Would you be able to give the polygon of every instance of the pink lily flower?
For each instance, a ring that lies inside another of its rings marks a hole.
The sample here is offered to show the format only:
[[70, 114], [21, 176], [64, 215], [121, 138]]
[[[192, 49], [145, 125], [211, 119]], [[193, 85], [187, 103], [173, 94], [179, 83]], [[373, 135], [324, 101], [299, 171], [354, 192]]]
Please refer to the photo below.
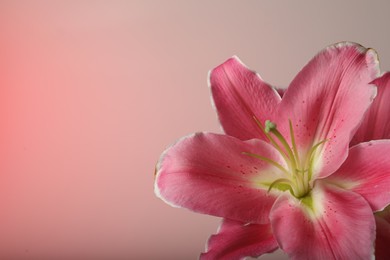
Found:
[[379, 74], [377, 57], [374, 51], [352, 43], [340, 43], [327, 48], [314, 57], [299, 73], [281, 98], [277, 91], [261, 79], [259, 75], [245, 67], [236, 57], [232, 58], [211, 71], [209, 79], [213, 98], [222, 127], [227, 135], [199, 133], [183, 138], [164, 152], [156, 168], [155, 194], [172, 206], [187, 208], [196, 212], [222, 217], [223, 221], [217, 233], [209, 238], [206, 252], [201, 255], [200, 259], [239, 259], [249, 256], [256, 257], [280, 248], [293, 259], [368, 259], [374, 256], [375, 222], [373, 211], [380, 211], [390, 204], [390, 160], [387, 156], [390, 151], [390, 141], [384, 140], [358, 144], [349, 149], [349, 144], [372, 101], [376, 93], [376, 87], [370, 84]]
[[[367, 112], [362, 123], [351, 142], [351, 146], [367, 141], [385, 139], [390, 139], [390, 117], [389, 119], [390, 111], [390, 72], [388, 72], [372, 82], [378, 87], [378, 93], [373, 103]], [[375, 214], [376, 228], [375, 255], [377, 259], [381, 260], [390, 259], [390, 205], [386, 209]], [[387, 191], [390, 192], [390, 186]]]

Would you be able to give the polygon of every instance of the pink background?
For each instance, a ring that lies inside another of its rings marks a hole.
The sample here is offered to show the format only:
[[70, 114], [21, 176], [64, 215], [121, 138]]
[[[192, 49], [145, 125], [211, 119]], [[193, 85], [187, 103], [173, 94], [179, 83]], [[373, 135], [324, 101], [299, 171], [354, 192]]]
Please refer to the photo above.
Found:
[[[384, 1], [142, 1], [4, 1], [0, 2], [0, 241], [0, 259], [196, 259], [203, 249], [209, 235], [216, 231], [220, 219], [170, 207], [155, 197], [153, 191], [153, 176], [155, 164], [163, 150], [178, 138], [196, 131], [220, 132], [216, 116], [211, 106], [207, 78], [208, 71], [233, 55], [238, 55], [246, 64], [260, 73], [265, 80], [276, 86], [287, 86], [299, 69], [318, 51], [329, 44], [345, 40], [358, 42], [379, 52], [382, 70], [390, 70], [390, 2]], [[278, 253], [263, 259], [279, 259], [282, 255]]]

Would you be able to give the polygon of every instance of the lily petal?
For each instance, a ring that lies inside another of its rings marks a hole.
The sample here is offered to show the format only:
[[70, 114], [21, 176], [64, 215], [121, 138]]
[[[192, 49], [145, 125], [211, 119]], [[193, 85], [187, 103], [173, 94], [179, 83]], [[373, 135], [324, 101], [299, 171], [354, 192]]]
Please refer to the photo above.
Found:
[[270, 215], [273, 232], [282, 250], [288, 254], [293, 259], [371, 259], [373, 256], [373, 242], [375, 238], [375, 223], [371, 208], [365, 200], [358, 194], [348, 191], [343, 190], [335, 186], [328, 185], [324, 185], [321, 181], [317, 181], [315, 187], [312, 192], [312, 204], [298, 200], [290, 196], [281, 196], [275, 203]]
[[390, 247], [389, 249], [390, 241], [390, 206], [383, 211], [375, 214], [376, 226], [377, 230], [376, 231], [375, 254], [377, 260], [386, 260], [390, 259]]
[[390, 122], [389, 118], [390, 110], [390, 72], [388, 72], [379, 78], [372, 82], [378, 87], [378, 93], [371, 106], [367, 112], [365, 116], [364, 120], [355, 135], [351, 142], [351, 146], [361, 142], [380, 139], [390, 139]]
[[333, 174], [324, 180], [335, 183], [337, 185], [360, 194], [368, 201], [373, 211], [381, 210], [390, 204], [390, 162], [389, 158], [390, 150], [390, 140], [378, 140], [359, 144], [351, 148], [347, 159], [343, 165]]
[[245, 224], [240, 222], [224, 219], [217, 233], [209, 238], [206, 253], [202, 253], [200, 259], [203, 260], [229, 260], [242, 259], [249, 256], [252, 257], [257, 257], [266, 253], [270, 253], [274, 251], [278, 248], [278, 245], [272, 234], [271, 225], [269, 224]]
[[286, 92], [286, 88], [275, 88], [278, 93], [280, 96], [281, 97], [283, 97], [284, 93]]
[[173, 206], [184, 207], [198, 212], [232, 219], [247, 223], [269, 223], [268, 215], [276, 197], [273, 192], [267, 193], [267, 186], [262, 185], [263, 182], [271, 183], [274, 179], [269, 179], [270, 177], [277, 178], [277, 174], [274, 173], [275, 167], [266, 162], [242, 153], [251, 152], [264, 156], [277, 162], [282, 160], [272, 146], [265, 142], [258, 140], [242, 141], [230, 136], [207, 133], [199, 133], [183, 139], [167, 150], [162, 156], [156, 170], [155, 194]]
[[285, 93], [277, 113], [280, 117], [274, 120], [280, 127], [285, 136], [289, 136], [288, 120], [291, 120], [294, 128], [296, 142], [299, 150], [306, 151], [319, 142], [326, 140], [319, 148], [317, 153], [322, 155], [316, 158], [323, 158], [316, 163], [314, 172], [318, 175], [312, 177], [325, 177], [331, 174], [340, 166], [347, 156], [349, 143], [370, 104], [375, 96], [376, 90], [375, 86], [368, 84], [376, 78], [379, 72], [377, 56], [374, 51], [352, 43], [340, 43], [327, 48], [314, 57], [300, 72], [293, 81]]
[[213, 99], [218, 115], [221, 124], [225, 132], [229, 135], [234, 136], [242, 140], [246, 140], [256, 138], [266, 140], [266, 138], [254, 119], [255, 115], [261, 123], [268, 119], [273, 115], [276, 108], [281, 99], [276, 90], [262, 80], [260, 76], [253, 71], [249, 70], [237, 57], [233, 57], [214, 69], [210, 72], [209, 81]]

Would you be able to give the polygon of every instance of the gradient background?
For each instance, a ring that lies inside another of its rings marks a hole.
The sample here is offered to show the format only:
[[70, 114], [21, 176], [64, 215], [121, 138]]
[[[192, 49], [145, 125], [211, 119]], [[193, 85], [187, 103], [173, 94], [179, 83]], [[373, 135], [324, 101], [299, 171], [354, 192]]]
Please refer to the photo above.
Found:
[[[303, 65], [322, 48], [332, 43], [345, 40], [354, 41], [376, 49], [380, 56], [382, 70], [390, 70], [390, 1], [135, 1], [4, 1], [0, 2], [0, 234], [0, 259], [196, 259], [203, 249], [209, 234], [216, 232], [220, 219], [170, 207], [155, 197], [153, 190], [153, 176], [155, 164], [163, 150], [178, 138], [196, 131], [221, 131], [211, 105], [207, 80], [208, 71], [233, 55], [237, 55], [250, 67], [258, 71], [265, 80], [276, 86], [287, 86]], [[278, 259], [284, 256], [280, 253], [265, 256], [264, 259]]]

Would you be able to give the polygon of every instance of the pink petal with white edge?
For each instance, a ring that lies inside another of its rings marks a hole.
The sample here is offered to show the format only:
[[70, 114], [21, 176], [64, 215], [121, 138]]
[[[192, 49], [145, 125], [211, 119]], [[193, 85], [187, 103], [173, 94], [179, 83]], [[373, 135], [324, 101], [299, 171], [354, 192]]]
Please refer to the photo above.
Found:
[[219, 229], [217, 234], [211, 236], [208, 241], [207, 252], [200, 255], [200, 260], [231, 260], [242, 259], [246, 257], [257, 257], [274, 251], [279, 247], [273, 236], [270, 224], [246, 224], [230, 220], [224, 219]]
[[368, 201], [373, 211], [381, 210], [390, 204], [390, 161], [389, 157], [390, 151], [390, 140], [378, 140], [359, 144], [351, 148], [347, 159], [341, 167], [333, 174], [324, 180], [334, 183], [338, 186], [345, 188], [360, 194]]
[[280, 96], [280, 97], [284, 97], [283, 96], [287, 89], [285, 88], [275, 88], [275, 89], [278, 93]]
[[277, 124], [284, 136], [289, 136], [288, 120], [291, 120], [294, 128], [296, 144], [302, 153], [320, 141], [327, 140], [318, 150], [321, 160], [317, 161], [314, 171], [315, 177], [326, 177], [336, 170], [346, 158], [350, 141], [370, 104], [375, 96], [376, 90], [375, 86], [369, 84], [379, 74], [378, 62], [376, 54], [372, 49], [366, 49], [359, 45], [351, 43], [340, 43], [327, 48], [314, 57], [300, 72], [292, 82], [284, 94], [277, 113], [280, 117], [274, 120]]
[[268, 214], [276, 198], [273, 192], [267, 193], [267, 186], [262, 185], [263, 181], [270, 184], [278, 176], [274, 166], [242, 153], [247, 152], [259, 154], [275, 161], [280, 162], [279, 154], [272, 146], [265, 142], [258, 140], [252, 140], [244, 142], [231, 136], [212, 134], [199, 133], [181, 140], [166, 151], [162, 156], [156, 170], [155, 194], [169, 204], [190, 209], [197, 212], [223, 217], [244, 222], [259, 223], [269, 223]]
[[371, 106], [367, 112], [365, 116], [364, 120], [355, 135], [351, 142], [351, 146], [361, 142], [363, 142], [380, 139], [390, 139], [390, 122], [389, 118], [390, 112], [390, 72], [388, 72], [379, 78], [372, 82], [378, 87], [378, 93]]
[[375, 223], [371, 208], [365, 200], [358, 194], [348, 191], [343, 190], [335, 186], [326, 185], [317, 180], [315, 188], [312, 191], [312, 201], [313, 211], [305, 204], [293, 197], [286, 195], [279, 198], [272, 209], [270, 217], [273, 231], [281, 249], [289, 255], [293, 259], [370, 259], [373, 257], [375, 233]]
[[273, 115], [276, 108], [281, 99], [276, 90], [262, 80], [259, 75], [247, 68], [237, 57], [233, 57], [211, 71], [209, 81], [214, 102], [219, 118], [221, 124], [224, 130], [227, 134], [238, 138], [244, 140], [255, 138], [266, 140], [266, 138], [254, 119], [255, 115], [262, 123]]
[[375, 256], [377, 260], [386, 260], [390, 259], [390, 246], [389, 248], [390, 242], [390, 207], [387, 207], [384, 211], [376, 213], [375, 215], [376, 225], [376, 231], [375, 252]]

